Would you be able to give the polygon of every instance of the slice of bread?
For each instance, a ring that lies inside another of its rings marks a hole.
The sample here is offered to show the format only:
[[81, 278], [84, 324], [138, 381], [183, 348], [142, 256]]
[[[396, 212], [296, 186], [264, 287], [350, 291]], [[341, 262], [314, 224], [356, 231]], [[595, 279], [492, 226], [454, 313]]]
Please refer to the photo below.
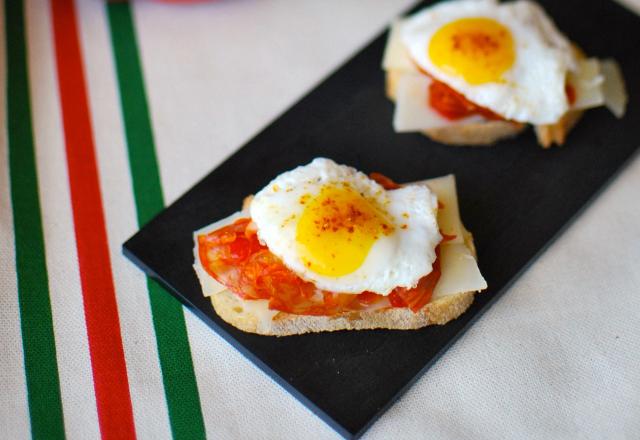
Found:
[[463, 293], [444, 297], [429, 303], [416, 313], [406, 308], [393, 308], [375, 311], [352, 312], [329, 316], [296, 315], [283, 312], [279, 312], [270, 320], [263, 320], [250, 310], [245, 309], [243, 300], [228, 290], [211, 296], [211, 300], [216, 313], [226, 322], [242, 330], [247, 332], [273, 336], [285, 336], [315, 332], [346, 330], [382, 329], [395, 329], [402, 330], [417, 329], [434, 324], [444, 324], [460, 316], [473, 302], [474, 292]]
[[513, 137], [517, 135], [526, 128], [525, 124], [503, 121], [489, 121], [482, 123], [476, 123], [461, 125], [453, 125], [425, 130], [422, 132], [431, 139], [441, 143], [457, 146], [490, 146], [501, 140]]
[[[489, 121], [482, 123], [476, 123], [461, 125], [454, 125], [425, 130], [421, 133], [438, 142], [450, 145], [463, 146], [486, 146], [494, 144], [501, 140], [516, 136], [526, 128], [526, 124], [508, 121]], [[583, 111], [579, 110], [569, 112], [555, 124], [534, 126], [539, 144], [544, 148], [548, 148], [554, 144], [563, 145], [567, 135], [582, 115]], [[399, 81], [404, 72], [392, 69], [386, 71], [386, 94], [393, 102], [396, 98], [396, 93]]]

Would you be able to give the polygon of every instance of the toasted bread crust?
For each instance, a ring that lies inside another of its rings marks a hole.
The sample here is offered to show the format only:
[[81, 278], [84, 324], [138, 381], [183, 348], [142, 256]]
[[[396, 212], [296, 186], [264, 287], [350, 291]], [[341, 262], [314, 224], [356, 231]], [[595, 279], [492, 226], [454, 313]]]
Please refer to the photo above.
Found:
[[563, 145], [569, 132], [575, 125], [583, 115], [584, 111], [580, 110], [574, 110], [567, 113], [555, 124], [533, 126], [539, 143], [544, 149], [549, 148], [554, 144], [561, 146]]
[[406, 308], [394, 308], [375, 311], [353, 312], [345, 313], [333, 316], [319, 316], [297, 315], [281, 312], [277, 313], [271, 321], [263, 322], [256, 315], [242, 307], [242, 300], [228, 290], [211, 296], [212, 304], [217, 314], [226, 322], [246, 332], [272, 336], [285, 336], [315, 332], [346, 330], [385, 329], [393, 329], [404, 330], [417, 329], [430, 325], [437, 324], [442, 325], [460, 316], [473, 302], [474, 292], [468, 292], [444, 297], [429, 303], [416, 313]]
[[[490, 146], [501, 140], [516, 136], [526, 128], [526, 124], [508, 121], [486, 121], [488, 122], [462, 125], [457, 125], [425, 130], [421, 133], [434, 140], [444, 144], [460, 146]], [[570, 111], [555, 124], [534, 126], [538, 142], [543, 148], [548, 148], [554, 144], [563, 145], [569, 132], [575, 125], [582, 115], [584, 111]], [[405, 73], [397, 70], [387, 70], [386, 75], [386, 96], [394, 102], [400, 77]]]

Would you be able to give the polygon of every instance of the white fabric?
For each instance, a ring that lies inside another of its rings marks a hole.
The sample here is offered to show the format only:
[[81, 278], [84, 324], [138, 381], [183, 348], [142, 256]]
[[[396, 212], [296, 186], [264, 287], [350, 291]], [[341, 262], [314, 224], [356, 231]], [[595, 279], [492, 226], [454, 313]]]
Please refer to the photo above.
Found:
[[[50, 294], [65, 429], [70, 438], [99, 438], [99, 431], [95, 396], [78, 266], [66, 163], [64, 136], [58, 89], [50, 10], [45, 0], [30, 0], [25, 3], [29, 65], [29, 78], [32, 105], [35, 110], [32, 116], [40, 198]], [[61, 265], [61, 259], [68, 263]]]
[[106, 11], [103, 0], [76, 1], [82, 45], [95, 145], [101, 185], [113, 275], [116, 292], [123, 344], [127, 368], [136, 434], [141, 438], [168, 438], [171, 434], [161, 372], [157, 361], [158, 355], [145, 276], [134, 266], [124, 263], [121, 248], [123, 243], [138, 229], [120, 102]]
[[[26, 397], [26, 379], [24, 374], [19, 305], [17, 294], [17, 285], [15, 265], [15, 255], [11, 201], [9, 182], [8, 166], [0, 166], [0, 391], [0, 426], [2, 426], [2, 435], [18, 439], [27, 438], [30, 434], [29, 415]], [[6, 84], [7, 74], [5, 64], [5, 44], [0, 44], [0, 84]], [[7, 131], [3, 129], [0, 133], [0, 157], [7, 157], [8, 153]], [[1, 87], [0, 92], [0, 121], [6, 121], [6, 109], [5, 105], [6, 87]], [[0, 25], [0, 38], [5, 41], [5, 27]], [[4, 9], [0, 7], [0, 23], [4, 23]]]
[[[640, 431], [640, 215], [636, 188], [640, 187], [640, 157], [636, 159], [510, 289], [366, 434], [365, 439], [635, 438]], [[134, 12], [165, 198], [169, 204], [336, 68], [412, 2], [408, 0], [332, 0], [328, 1], [246, 0], [222, 0], [182, 6], [145, 1], [135, 2]], [[120, 244], [137, 229], [114, 71], [103, 0], [77, 0], [78, 15], [114, 277], [137, 433], [140, 438], [169, 438], [170, 430], [144, 278], [121, 254]], [[52, 50], [48, 6], [40, 0], [28, 0], [29, 48], [30, 73], [39, 184], [43, 211], [53, 313], [66, 429], [70, 439], [99, 438], [79, 284], [68, 189], [50, 186], [66, 179]], [[339, 436], [189, 312], [185, 313], [208, 438], [335, 439]], [[14, 267], [13, 232], [6, 161], [6, 137], [3, 129], [0, 145], [0, 437], [22, 439], [30, 436]], [[0, 57], [0, 75], [4, 75], [4, 57]]]

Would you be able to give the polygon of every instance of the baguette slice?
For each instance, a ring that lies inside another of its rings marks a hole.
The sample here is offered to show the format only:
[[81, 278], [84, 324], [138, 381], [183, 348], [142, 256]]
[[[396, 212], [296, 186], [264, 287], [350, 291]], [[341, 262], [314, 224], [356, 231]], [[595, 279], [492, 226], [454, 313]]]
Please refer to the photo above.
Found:
[[422, 132], [423, 134], [440, 143], [455, 146], [490, 146], [501, 140], [514, 137], [525, 129], [527, 125], [518, 123], [506, 121], [489, 121], [477, 123], [467, 124], [458, 126], [454, 125], [429, 129]]
[[[406, 308], [393, 308], [355, 312], [348, 312], [332, 316], [320, 316], [298, 315], [269, 310], [266, 300], [245, 300], [232, 293], [207, 274], [197, 261], [197, 246], [193, 252], [196, 259], [194, 267], [200, 281], [205, 296], [209, 296], [215, 311], [224, 321], [246, 332], [272, 336], [286, 336], [305, 333], [343, 330], [392, 329], [405, 330], [416, 329], [435, 324], [442, 325], [460, 316], [473, 302], [475, 291], [441, 295], [437, 287], [432, 300], [416, 313]], [[477, 258], [472, 235], [464, 227], [460, 221], [454, 176], [445, 176], [418, 183], [428, 185], [437, 195], [439, 200], [443, 201], [445, 208], [438, 213], [438, 222], [444, 234], [456, 235], [456, 239], [443, 246], [458, 246], [465, 251], [466, 257], [458, 254], [453, 258]], [[442, 250], [443, 274], [441, 281], [446, 278], [446, 267], [447, 252]], [[219, 222], [200, 231], [196, 231], [194, 235], [223, 226]], [[247, 212], [253, 196], [248, 196], [243, 203], [243, 212]], [[482, 290], [487, 287], [483, 279], [483, 285], [474, 284], [474, 289]], [[230, 217], [232, 221], [242, 216], [242, 212]], [[454, 278], [458, 273], [454, 270], [452, 274]]]
[[474, 292], [468, 292], [444, 297], [429, 303], [416, 314], [408, 309], [394, 308], [376, 311], [355, 312], [345, 313], [333, 316], [318, 316], [296, 315], [283, 312], [279, 312], [269, 320], [262, 319], [256, 311], [246, 310], [246, 302], [227, 290], [212, 296], [211, 301], [217, 314], [226, 322], [246, 332], [274, 336], [285, 336], [315, 332], [347, 330], [384, 329], [395, 329], [402, 330], [417, 329], [434, 324], [444, 324], [460, 316], [473, 302]]

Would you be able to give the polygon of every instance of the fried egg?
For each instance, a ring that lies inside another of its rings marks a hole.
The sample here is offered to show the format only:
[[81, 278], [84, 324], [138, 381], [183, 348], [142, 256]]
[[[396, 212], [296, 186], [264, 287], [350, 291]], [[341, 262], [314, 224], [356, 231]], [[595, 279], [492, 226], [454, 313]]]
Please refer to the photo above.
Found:
[[315, 284], [319, 289], [341, 293], [359, 293], [367, 291], [387, 296], [396, 287], [414, 288], [420, 279], [432, 271], [432, 265], [436, 258], [435, 247], [441, 240], [437, 222], [437, 197], [424, 185], [414, 185], [388, 191], [362, 173], [350, 167], [337, 164], [329, 159], [317, 158], [309, 164], [281, 174], [255, 195], [250, 207], [250, 215], [257, 228], [258, 237], [287, 267], [302, 278]]
[[558, 31], [552, 21], [537, 4], [524, 0], [500, 4], [494, 0], [454, 0], [437, 4], [409, 17], [403, 25], [401, 38], [411, 58], [421, 70], [462, 94], [470, 101], [488, 109], [508, 120], [536, 124], [553, 124], [570, 109], [565, 89], [567, 73], [576, 68], [576, 60], [568, 39]]

